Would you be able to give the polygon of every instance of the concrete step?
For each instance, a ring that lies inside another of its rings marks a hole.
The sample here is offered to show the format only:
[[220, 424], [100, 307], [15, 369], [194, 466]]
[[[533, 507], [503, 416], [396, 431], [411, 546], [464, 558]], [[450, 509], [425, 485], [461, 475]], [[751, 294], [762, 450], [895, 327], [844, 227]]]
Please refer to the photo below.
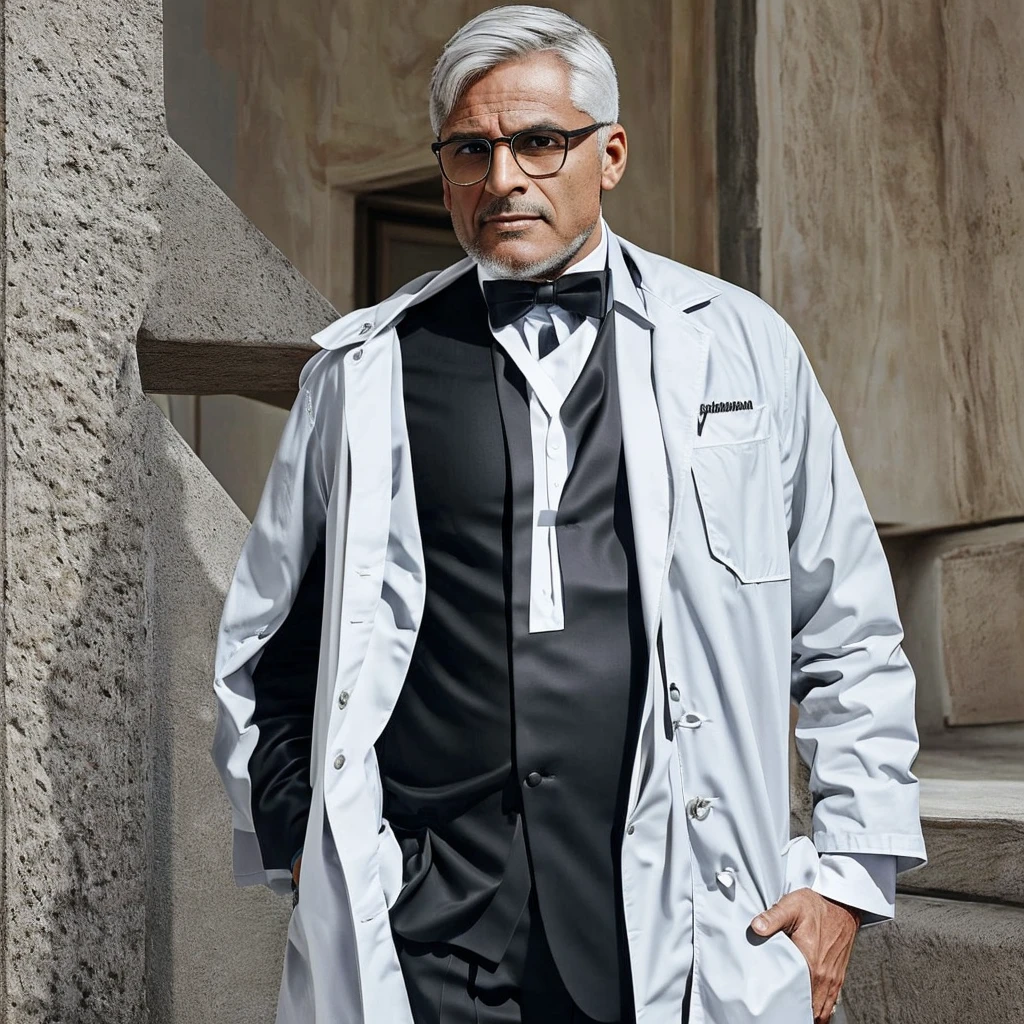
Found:
[[913, 769], [921, 785], [921, 815], [929, 864], [899, 876], [899, 891], [966, 897], [1024, 906], [1024, 725], [948, 729], [943, 735], [925, 737]]
[[898, 895], [895, 921], [860, 930], [842, 993], [842, 1004], [848, 1024], [1000, 1024], [1016, 1024], [1024, 1019], [1024, 907], [960, 901], [913, 895]]

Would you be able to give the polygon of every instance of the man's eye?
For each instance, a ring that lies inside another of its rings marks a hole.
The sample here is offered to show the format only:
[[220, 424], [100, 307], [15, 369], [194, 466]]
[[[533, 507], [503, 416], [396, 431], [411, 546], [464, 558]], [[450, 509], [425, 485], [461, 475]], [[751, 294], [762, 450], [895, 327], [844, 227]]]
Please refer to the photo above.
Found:
[[548, 134], [536, 134], [527, 136], [519, 140], [522, 148], [535, 150], [555, 147], [561, 145], [561, 139]]
[[470, 140], [454, 147], [456, 156], [465, 156], [480, 155], [486, 153], [487, 149], [486, 143], [480, 140]]

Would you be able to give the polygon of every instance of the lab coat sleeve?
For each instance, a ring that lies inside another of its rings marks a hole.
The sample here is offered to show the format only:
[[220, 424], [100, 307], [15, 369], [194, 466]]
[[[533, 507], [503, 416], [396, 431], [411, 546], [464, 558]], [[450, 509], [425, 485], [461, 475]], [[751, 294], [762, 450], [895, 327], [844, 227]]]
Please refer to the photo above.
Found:
[[799, 756], [809, 766], [812, 803], [812, 838], [818, 852], [894, 855], [898, 873], [927, 863], [919, 812], [919, 782], [910, 769], [920, 747], [915, 718], [915, 675], [901, 647], [903, 636], [887, 561], [832, 411], [800, 343], [788, 325], [783, 325], [786, 381], [781, 427], [784, 492], [788, 512], [792, 605], [791, 694], [799, 709], [794, 738]]
[[[322, 402], [323, 374], [317, 372], [322, 360], [331, 354], [322, 350], [308, 360], [300, 376], [300, 389], [285, 424], [253, 522], [243, 544], [225, 600], [216, 643], [214, 691], [217, 703], [215, 733], [211, 752], [233, 811], [233, 875], [238, 886], [265, 884], [282, 895], [290, 893], [291, 877], [287, 857], [279, 851], [261, 851], [254, 813], [250, 760], [260, 740], [260, 725], [253, 719], [257, 708], [253, 677], [264, 649], [289, 614], [313, 554], [325, 529], [329, 487], [323, 454], [322, 426], [318, 421], [320, 405], [337, 411], [341, 404], [336, 396]], [[303, 685], [300, 716], [310, 712], [307, 681]], [[300, 725], [298, 718], [293, 727], [308, 734], [312, 725]], [[292, 778], [297, 781], [303, 769], [301, 758]], [[304, 769], [308, 776], [308, 757]]]
[[895, 911], [896, 858], [890, 855], [824, 853], [819, 856], [819, 871], [812, 889], [824, 896], [861, 911], [861, 928], [893, 919]]

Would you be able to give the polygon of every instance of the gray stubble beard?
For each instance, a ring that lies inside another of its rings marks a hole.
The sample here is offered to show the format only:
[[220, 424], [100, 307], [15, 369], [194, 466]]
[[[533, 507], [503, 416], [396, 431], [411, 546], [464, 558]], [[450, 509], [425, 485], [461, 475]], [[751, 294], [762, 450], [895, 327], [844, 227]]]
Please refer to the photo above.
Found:
[[[599, 216], [595, 221], [548, 258], [525, 266], [513, 266], [508, 261], [494, 258], [485, 253], [479, 246], [462, 237], [453, 220], [453, 226], [457, 239], [467, 254], [489, 274], [508, 279], [525, 280], [536, 278], [550, 278], [557, 275], [573, 259], [589, 238], [598, 225]], [[509, 234], [523, 234], [517, 231]]]

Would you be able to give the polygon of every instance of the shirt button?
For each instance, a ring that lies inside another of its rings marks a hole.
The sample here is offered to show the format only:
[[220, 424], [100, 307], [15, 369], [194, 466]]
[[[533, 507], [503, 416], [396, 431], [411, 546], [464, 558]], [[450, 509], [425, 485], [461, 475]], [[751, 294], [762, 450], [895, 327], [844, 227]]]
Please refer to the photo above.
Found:
[[537, 772], [530, 772], [526, 778], [526, 784], [532, 788], [538, 786], [542, 780], [541, 774]]
[[344, 708], [347, 704], [349, 699], [349, 695], [348, 691], [342, 691], [339, 695], [338, 700], [338, 704], [340, 708]]
[[339, 753], [335, 758], [333, 762], [335, 769], [341, 769], [345, 763], [345, 754]]
[[670, 698], [674, 701], [678, 701], [681, 699], [680, 695], [680, 691], [678, 687], [674, 684], [672, 684], [669, 689]]
[[561, 443], [560, 439], [556, 437], [551, 439], [548, 446], [549, 448], [549, 452], [555, 452], [559, 451], [561, 447]]

